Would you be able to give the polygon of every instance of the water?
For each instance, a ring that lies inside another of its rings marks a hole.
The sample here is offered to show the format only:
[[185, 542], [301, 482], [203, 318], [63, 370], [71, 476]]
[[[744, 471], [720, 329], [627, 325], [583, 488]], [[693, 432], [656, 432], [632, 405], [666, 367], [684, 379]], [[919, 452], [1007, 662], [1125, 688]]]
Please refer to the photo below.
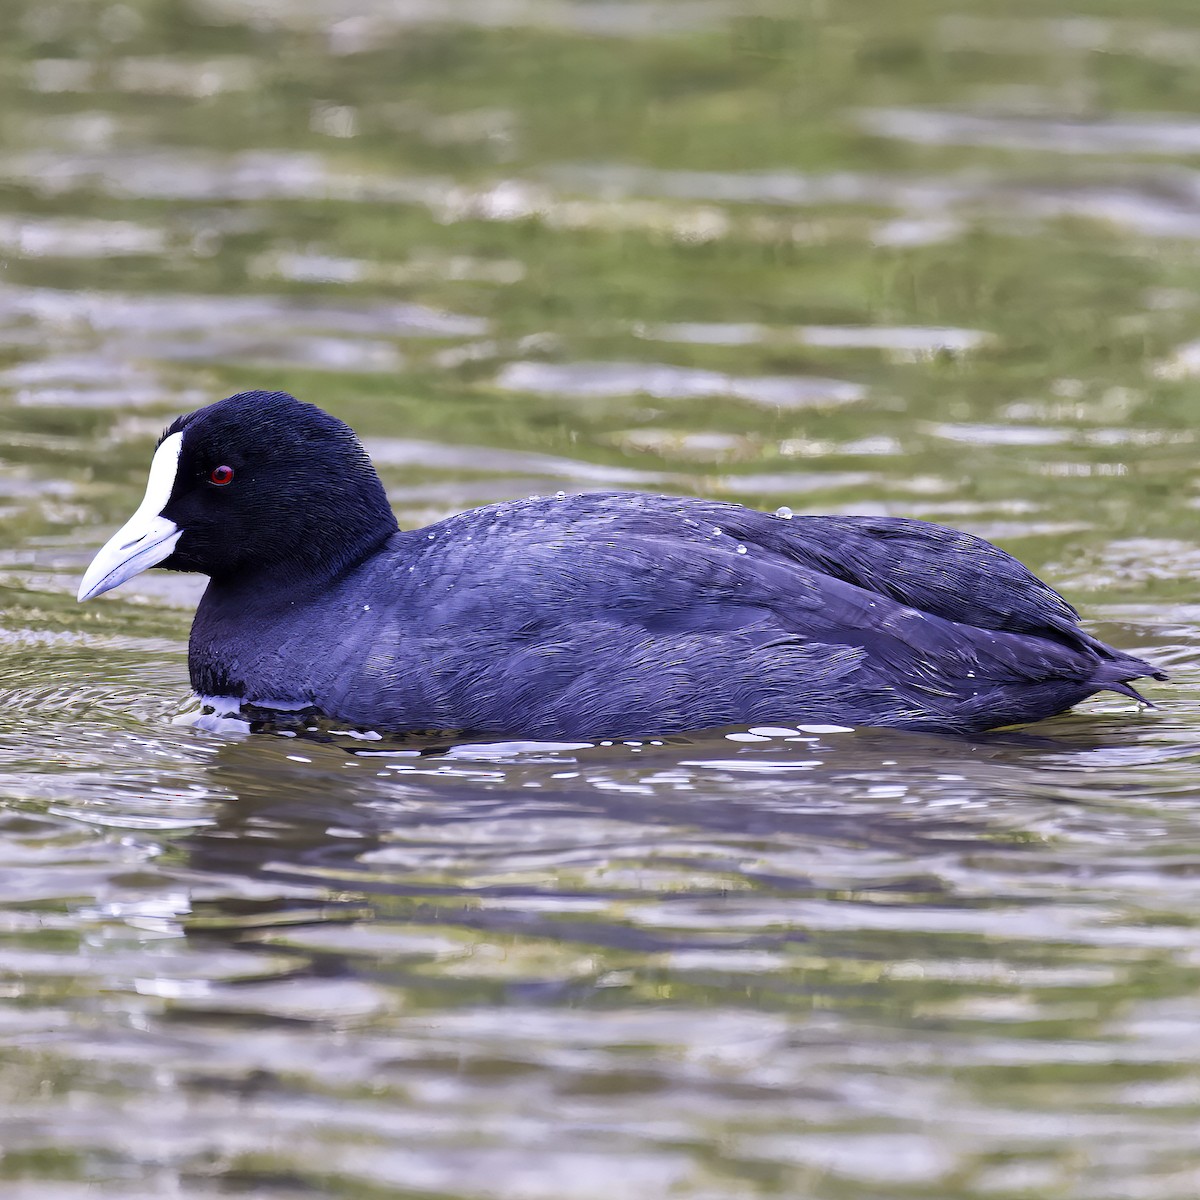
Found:
[[[800, 1197], [822, 1200], [1192, 1200], [1200, 1191], [1200, 672], [1200, 502], [1194, 478], [1200, 304], [1197, 12], [1181, 0], [1054, 0], [997, 11], [979, 0], [732, 5], [713, 0], [18, 3], [0, 16], [0, 934], [0, 1192], [18, 1200], [245, 1196], [537, 1200]], [[85, 562], [140, 500], [154, 438], [176, 412], [249, 387], [285, 388], [328, 406], [360, 429], [408, 526], [494, 499], [623, 485], [735, 498], [775, 512], [888, 512], [941, 520], [998, 540], [1067, 592], [1099, 634], [1172, 669], [1150, 712], [1110, 695], [1035, 729], [970, 742], [823, 727], [763, 727], [639, 744], [416, 747], [209, 733], [189, 723], [185, 641], [198, 581], [154, 573], [87, 607], [72, 601]]]

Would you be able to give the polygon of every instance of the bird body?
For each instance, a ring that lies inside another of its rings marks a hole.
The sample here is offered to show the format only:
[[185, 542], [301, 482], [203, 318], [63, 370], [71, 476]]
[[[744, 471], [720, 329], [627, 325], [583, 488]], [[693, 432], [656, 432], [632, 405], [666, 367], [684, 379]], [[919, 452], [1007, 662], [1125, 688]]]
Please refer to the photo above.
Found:
[[[1127, 681], [1157, 672], [1148, 663], [1106, 646], [1085, 632], [1073, 607], [1011, 556], [974, 535], [901, 518], [770, 515], [725, 502], [624, 492], [533, 498], [472, 509], [422, 529], [399, 531], [372, 467], [345, 425], [282, 394], [247, 393], [208, 407], [171, 427], [159, 452], [177, 456], [177, 476], [157, 518], [181, 529], [162, 565], [211, 574], [190, 635], [189, 668], [195, 691], [261, 708], [309, 708], [352, 726], [390, 732], [436, 730], [546, 738], [642, 737], [739, 724], [828, 723], [967, 733], [1054, 715], [1106, 687], [1137, 697]], [[84, 582], [104, 591], [113, 584], [105, 547]]]

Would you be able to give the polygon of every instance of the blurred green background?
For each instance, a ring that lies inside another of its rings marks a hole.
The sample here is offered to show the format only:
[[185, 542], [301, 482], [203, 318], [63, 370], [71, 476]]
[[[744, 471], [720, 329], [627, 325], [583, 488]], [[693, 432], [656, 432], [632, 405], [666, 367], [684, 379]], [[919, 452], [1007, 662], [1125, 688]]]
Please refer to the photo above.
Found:
[[[1194, 466], [1200, 360], [1200, 12], [1193, 0], [789, 0], [0, 0], [0, 1035], [0, 1191], [15, 1200], [248, 1196], [508, 1200], [725, 1200], [762, 1195], [838, 1200], [1192, 1200], [1200, 1193], [1196, 814], [1200, 532]], [[186, 725], [186, 636], [201, 580], [150, 573], [86, 608], [72, 598], [87, 559], [138, 502], [156, 435], [175, 413], [248, 388], [287, 389], [348, 419], [367, 441], [405, 525], [512, 495], [619, 486], [723, 496], [771, 509], [896, 513], [942, 521], [999, 541], [1064, 591], [1102, 635], [1173, 669], [1149, 715], [1110, 695], [1022, 740], [981, 743], [798, 731], [647, 746], [363, 759], [335, 746], [215, 738]]]

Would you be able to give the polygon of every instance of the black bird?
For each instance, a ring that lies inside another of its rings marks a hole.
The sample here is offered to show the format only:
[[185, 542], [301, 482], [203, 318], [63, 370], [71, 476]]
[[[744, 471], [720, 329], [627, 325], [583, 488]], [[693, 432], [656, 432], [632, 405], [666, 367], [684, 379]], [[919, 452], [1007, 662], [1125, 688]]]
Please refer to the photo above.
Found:
[[1071, 605], [1008, 554], [975, 536], [916, 520], [855, 516], [779, 516], [703, 499], [616, 492], [537, 498], [484, 506], [417, 530], [401, 531], [367, 453], [347, 424], [284, 393], [247, 392], [181, 417], [166, 429], [151, 464], [146, 496], [136, 513], [97, 555], [82, 580], [78, 598], [87, 600], [156, 565], [210, 576], [190, 634], [191, 686], [212, 705], [311, 710], [352, 726], [390, 732], [434, 730], [545, 738], [642, 737], [738, 724], [827, 723], [963, 733], [1044, 719], [1106, 688], [1142, 700], [1128, 681], [1163, 672], [1090, 636]]

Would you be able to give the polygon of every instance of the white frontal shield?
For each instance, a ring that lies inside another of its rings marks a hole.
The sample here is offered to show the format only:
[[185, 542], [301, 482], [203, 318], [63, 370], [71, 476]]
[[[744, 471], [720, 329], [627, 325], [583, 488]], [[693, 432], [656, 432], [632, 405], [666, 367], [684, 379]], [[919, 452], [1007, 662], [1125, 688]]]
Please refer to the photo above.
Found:
[[134, 515], [98, 552], [82, 578], [78, 592], [78, 601], [85, 601], [111, 590], [132, 577], [166, 559], [173, 551], [182, 532], [176, 524], [162, 515], [174, 487], [183, 436], [181, 431], [166, 438], [156, 451], [151, 464], [145, 495]]

